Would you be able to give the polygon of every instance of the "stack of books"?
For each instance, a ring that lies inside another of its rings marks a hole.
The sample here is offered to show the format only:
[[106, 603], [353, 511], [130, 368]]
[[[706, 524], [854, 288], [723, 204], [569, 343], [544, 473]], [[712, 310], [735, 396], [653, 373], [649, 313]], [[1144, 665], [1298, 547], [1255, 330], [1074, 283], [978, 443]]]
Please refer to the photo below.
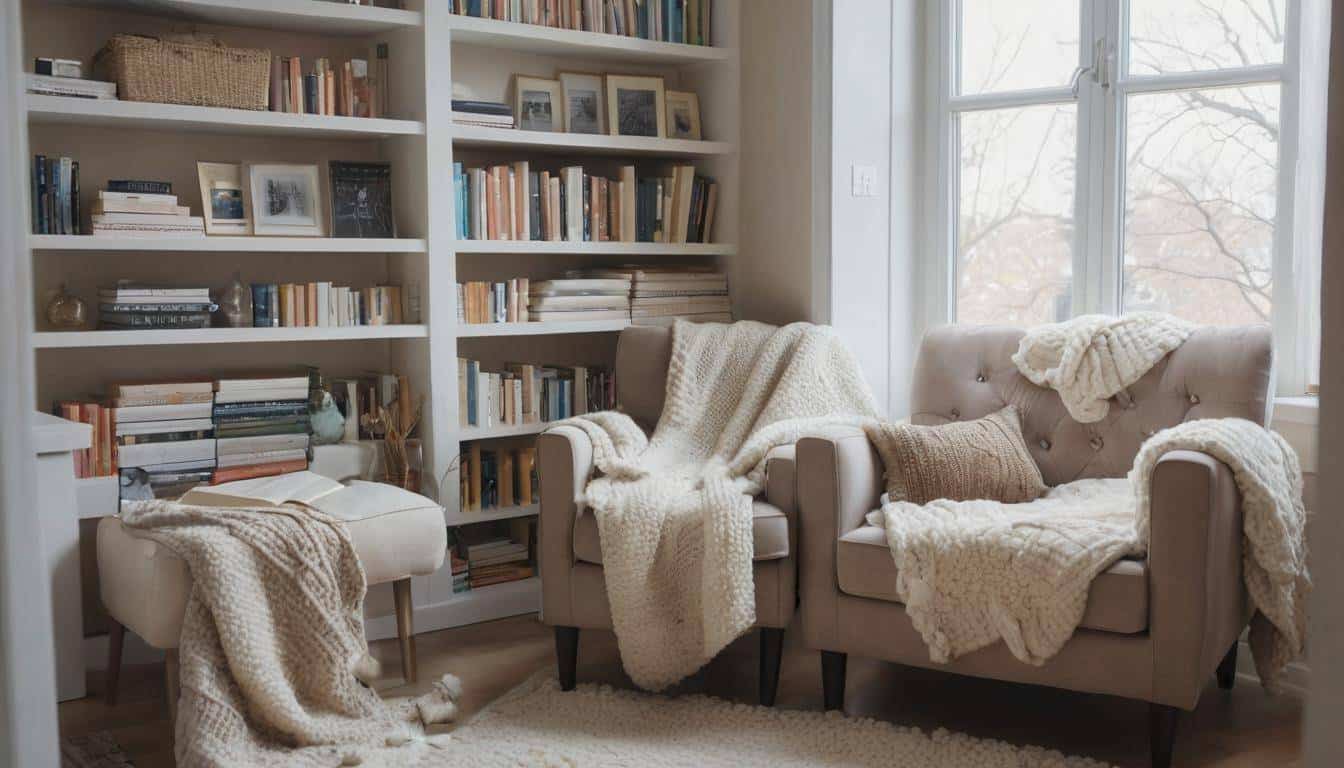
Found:
[[711, 0], [512, 0], [451, 0], [450, 8], [453, 13], [528, 24], [641, 38], [648, 40], [710, 46], [710, 16]]
[[388, 115], [387, 96], [388, 46], [384, 43], [376, 46], [372, 52], [372, 68], [369, 59], [354, 58], [334, 67], [328, 58], [317, 58], [306, 72], [300, 57], [272, 56], [269, 104], [270, 111], [352, 117], [384, 117]]
[[614, 178], [588, 174], [582, 166], [566, 166], [555, 170], [536, 170], [525, 161], [470, 169], [459, 163], [454, 164], [456, 215], [455, 235], [460, 239], [601, 242], [606, 241], [680, 243], [710, 242], [718, 192], [714, 180], [696, 175], [694, 165], [674, 166], [671, 176], [637, 177], [634, 165], [623, 166]]
[[452, 99], [451, 118], [455, 124], [494, 128], [503, 128], [510, 129], [514, 127], [514, 118], [513, 111], [510, 105], [497, 102]]
[[478, 589], [486, 586], [529, 578], [536, 574], [532, 562], [533, 521], [527, 517], [458, 527], [455, 534], [455, 554], [466, 563], [466, 581], [469, 589]]
[[528, 307], [530, 284], [528, 278], [514, 278], [504, 281], [495, 282], [483, 281], [472, 281], [457, 284], [457, 315], [459, 323], [489, 323], [526, 322], [528, 318]]
[[99, 328], [107, 330], [194, 329], [209, 327], [211, 313], [218, 307], [210, 301], [209, 288], [160, 287], [121, 281], [115, 287], [99, 289]]
[[74, 451], [75, 477], [80, 478], [117, 475], [117, 461], [115, 445], [115, 431], [112, 424], [112, 409], [99, 402], [84, 402], [69, 400], [56, 403], [52, 413], [73, 422], [89, 424], [91, 428], [91, 438], [90, 447]]
[[469, 591], [470, 587], [469, 578], [469, 566], [467, 560], [458, 555], [457, 550], [450, 549], [449, 555], [452, 578], [452, 589], [454, 593], [459, 593]]
[[216, 464], [216, 449], [212, 416], [213, 386], [209, 380], [115, 384], [109, 387], [116, 435], [116, 461], [122, 480], [123, 498], [162, 498], [180, 495], [191, 487], [210, 481]]
[[534, 447], [485, 449], [476, 441], [468, 446], [459, 471], [462, 497], [461, 509], [467, 511], [479, 511], [493, 508], [531, 505], [537, 497], [536, 456]]
[[308, 408], [310, 375], [302, 374], [220, 379], [214, 382], [215, 396], [213, 414], [216, 433], [216, 452], [220, 460], [214, 479], [215, 483], [287, 473], [306, 469], [309, 443], [309, 415]]
[[26, 89], [28, 93], [44, 95], [62, 96], [102, 100], [117, 100], [117, 86], [115, 82], [107, 82], [85, 79], [78, 77], [57, 76], [38, 74], [27, 74]]
[[629, 320], [631, 280], [628, 275], [603, 273], [599, 276], [579, 272], [568, 278], [530, 283], [528, 303], [528, 316], [531, 322], [594, 321], [607, 320]]
[[636, 325], [669, 325], [677, 318], [698, 322], [731, 322], [731, 311], [726, 274], [711, 268], [687, 267], [666, 268], [638, 267], [594, 270], [590, 273], [606, 276], [624, 276], [631, 280], [631, 297], [630, 310], [632, 323]]
[[171, 192], [171, 183], [129, 180], [108, 182], [108, 189], [99, 191], [92, 215], [92, 231], [95, 236], [112, 237], [205, 237], [203, 218], [190, 215], [189, 207], [178, 204], [178, 197]]
[[251, 284], [253, 327], [309, 327], [383, 325], [403, 323], [401, 286], [386, 285], [358, 288], [334, 285], [330, 282], [314, 282], [303, 284]]
[[48, 157], [44, 155], [35, 155], [32, 177], [32, 225], [34, 234], [64, 235], [81, 234], [81, 213], [79, 197], [79, 163], [68, 157]]

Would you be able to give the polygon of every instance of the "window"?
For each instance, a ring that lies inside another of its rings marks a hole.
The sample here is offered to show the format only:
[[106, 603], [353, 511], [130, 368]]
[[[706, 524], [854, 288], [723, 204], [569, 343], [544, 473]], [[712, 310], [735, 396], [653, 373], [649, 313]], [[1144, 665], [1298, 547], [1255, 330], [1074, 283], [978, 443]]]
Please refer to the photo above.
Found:
[[933, 298], [931, 320], [1032, 325], [1090, 312], [1161, 310], [1209, 325], [1274, 322], [1277, 332], [1297, 328], [1291, 206], [1296, 144], [1293, 23], [1299, 0], [945, 0], [934, 23], [938, 24], [935, 153], [938, 160], [934, 274], [948, 289]]

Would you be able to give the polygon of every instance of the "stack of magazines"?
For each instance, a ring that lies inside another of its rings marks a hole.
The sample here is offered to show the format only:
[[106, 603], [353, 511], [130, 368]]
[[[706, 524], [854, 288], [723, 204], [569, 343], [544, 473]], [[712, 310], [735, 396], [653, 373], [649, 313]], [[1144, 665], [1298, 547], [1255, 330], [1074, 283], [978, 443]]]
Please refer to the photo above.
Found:
[[456, 124], [495, 128], [514, 128], [513, 110], [508, 104], [497, 102], [453, 99], [452, 104], [452, 120]]
[[105, 82], [73, 77], [56, 76], [37, 74], [27, 74], [26, 88], [28, 93], [44, 95], [64, 96], [103, 100], [117, 100], [117, 86], [115, 82]]
[[218, 307], [210, 301], [209, 288], [161, 287], [121, 282], [114, 287], [99, 289], [99, 329], [130, 330], [204, 328], [209, 327], [211, 314]]

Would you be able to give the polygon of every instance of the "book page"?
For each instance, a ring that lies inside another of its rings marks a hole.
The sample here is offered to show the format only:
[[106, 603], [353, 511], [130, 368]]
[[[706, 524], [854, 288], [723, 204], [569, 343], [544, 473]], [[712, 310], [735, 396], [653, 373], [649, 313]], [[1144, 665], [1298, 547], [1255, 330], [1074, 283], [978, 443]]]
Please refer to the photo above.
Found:
[[181, 503], [205, 506], [279, 506], [286, 502], [297, 502], [311, 504], [316, 500], [342, 490], [343, 486], [338, 482], [309, 471], [301, 471], [276, 476], [248, 479], [193, 489], [182, 497]]
[[362, 481], [354, 481], [340, 490], [323, 496], [307, 503], [313, 508], [344, 521], [360, 520], [406, 510], [440, 506], [436, 502], [422, 495], [388, 484]]

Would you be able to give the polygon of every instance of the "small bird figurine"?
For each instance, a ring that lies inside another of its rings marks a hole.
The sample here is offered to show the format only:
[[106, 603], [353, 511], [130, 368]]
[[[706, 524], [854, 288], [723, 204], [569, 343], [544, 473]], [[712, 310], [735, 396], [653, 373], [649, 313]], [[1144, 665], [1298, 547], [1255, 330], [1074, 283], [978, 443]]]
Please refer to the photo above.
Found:
[[325, 445], [338, 443], [344, 438], [345, 420], [329, 392], [321, 391], [319, 399], [315, 398], [316, 402], [310, 401], [310, 428], [312, 435], [312, 442], [316, 445]]

